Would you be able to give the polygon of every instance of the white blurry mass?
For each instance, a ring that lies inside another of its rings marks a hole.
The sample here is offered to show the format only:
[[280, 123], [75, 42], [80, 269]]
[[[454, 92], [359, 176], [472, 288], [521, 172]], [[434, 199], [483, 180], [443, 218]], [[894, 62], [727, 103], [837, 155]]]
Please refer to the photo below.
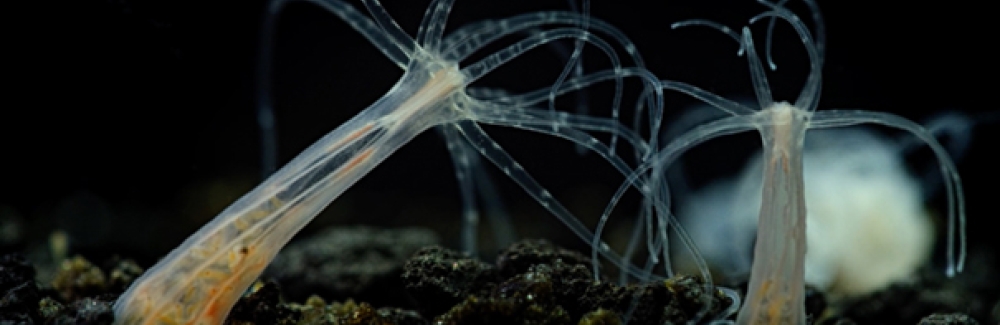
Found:
[[[931, 256], [934, 238], [930, 215], [926, 209], [920, 182], [907, 171], [900, 145], [864, 128], [851, 128], [809, 130], [806, 136], [803, 161], [807, 215], [806, 230], [807, 247], [805, 271], [806, 282], [836, 297], [864, 294], [909, 277]], [[762, 162], [759, 152], [748, 161], [740, 174], [733, 178], [718, 181], [703, 188], [678, 202], [678, 216], [712, 270], [719, 275], [732, 277], [749, 274], [762, 190]], [[693, 269], [689, 254], [674, 254], [678, 267]]]

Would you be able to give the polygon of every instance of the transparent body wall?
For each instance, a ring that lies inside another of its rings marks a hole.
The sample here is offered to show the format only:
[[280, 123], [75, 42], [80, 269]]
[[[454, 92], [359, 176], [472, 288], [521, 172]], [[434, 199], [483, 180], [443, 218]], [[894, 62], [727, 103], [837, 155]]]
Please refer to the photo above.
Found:
[[[415, 39], [403, 32], [376, 0], [362, 1], [370, 16], [360, 13], [353, 5], [337, 0], [306, 0], [336, 15], [369, 40], [393, 62], [405, 70], [403, 77], [385, 96], [325, 136], [217, 216], [139, 278], [114, 304], [117, 324], [221, 324], [237, 300], [287, 242], [333, 200], [416, 135], [434, 126], [440, 127], [454, 157], [465, 202], [469, 203], [472, 177], [479, 161], [467, 159], [475, 151], [487, 158], [583, 240], [592, 241], [595, 235], [538, 183], [476, 124], [480, 123], [508, 126], [568, 139], [607, 160], [621, 175], [631, 175], [628, 184], [635, 189], [665, 192], [665, 183], [650, 184], [647, 175], [634, 174], [634, 168], [616, 153], [616, 146], [631, 146], [638, 160], [649, 156], [655, 140], [646, 140], [618, 122], [624, 77], [641, 79], [646, 88], [646, 107], [649, 111], [653, 135], [658, 128], [662, 91], [657, 79], [642, 68], [642, 60], [629, 40], [614, 27], [581, 13], [562, 11], [529, 13], [498, 20], [488, 20], [464, 26], [444, 37], [444, 25], [453, 1], [432, 1]], [[475, 98], [467, 85], [522, 53], [555, 40], [575, 40], [576, 48], [553, 86], [518, 95], [507, 95], [502, 91], [488, 90], [475, 92], [484, 98]], [[614, 82], [616, 90], [611, 117], [600, 117], [556, 111], [552, 104], [555, 98], [602, 82]], [[275, 18], [287, 1], [271, 1], [265, 20], [262, 55], [260, 105], [269, 105], [269, 60]], [[613, 66], [609, 69], [585, 74], [575, 64], [583, 44], [597, 48]], [[645, 279], [662, 279], [634, 266], [596, 239], [595, 252], [633, 275]], [[475, 52], [506, 35], [528, 35], [477, 62], [460, 66], [461, 62]], [[610, 144], [605, 144], [588, 132], [611, 134]], [[636, 67], [624, 67], [618, 52], [623, 52]], [[657, 218], [664, 229], [667, 218]], [[598, 33], [614, 42], [605, 41]]]
[[[430, 121], [455, 119], [458, 115], [441, 102], [463, 82], [463, 75], [454, 67], [430, 67], [414, 64], [403, 79], [383, 98], [364, 111], [318, 141], [252, 191], [241, 198], [193, 235], [150, 270], [124, 296], [115, 311], [135, 310], [121, 322], [135, 323], [146, 315], [161, 315], [166, 319], [192, 320], [198, 317], [221, 319], [285, 244], [327, 205], [394, 151], [431, 126]], [[432, 116], [428, 118], [413, 118], [415, 114]], [[173, 297], [177, 300], [163, 299], [157, 295]], [[144, 299], [125, 300], [132, 296]]]

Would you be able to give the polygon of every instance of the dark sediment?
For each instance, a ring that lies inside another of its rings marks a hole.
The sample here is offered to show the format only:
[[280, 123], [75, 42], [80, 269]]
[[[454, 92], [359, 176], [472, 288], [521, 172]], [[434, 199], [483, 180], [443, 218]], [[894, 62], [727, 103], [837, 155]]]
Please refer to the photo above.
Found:
[[[331, 234], [348, 238], [343, 230], [327, 232], [294, 244], [281, 263], [274, 263], [264, 280], [256, 283], [230, 314], [227, 324], [579, 324], [583, 325], [622, 324], [621, 318], [627, 314], [631, 324], [685, 323], [691, 320], [705, 322], [719, 317], [731, 302], [719, 291], [707, 287], [698, 277], [680, 276], [664, 281], [622, 286], [594, 278], [589, 257], [578, 252], [562, 249], [545, 241], [529, 240], [518, 242], [499, 254], [495, 263], [488, 263], [439, 246], [427, 246], [418, 250], [416, 243], [437, 241], [434, 235], [370, 229], [363, 233], [352, 229], [353, 233], [371, 237], [357, 240], [333, 239]], [[968, 271], [951, 280], [933, 268], [921, 271], [916, 282], [895, 285], [866, 296], [828, 304], [822, 292], [812, 290], [806, 301], [810, 319], [825, 324], [996, 324], [1000, 298], [995, 266], [988, 254], [971, 254]], [[0, 324], [109, 324], [114, 320], [111, 308], [115, 299], [142, 270], [132, 262], [116, 259], [96, 265], [79, 256], [65, 260], [51, 283], [37, 283], [35, 267], [20, 254], [0, 254]], [[355, 271], [364, 265], [372, 265], [372, 275]]]

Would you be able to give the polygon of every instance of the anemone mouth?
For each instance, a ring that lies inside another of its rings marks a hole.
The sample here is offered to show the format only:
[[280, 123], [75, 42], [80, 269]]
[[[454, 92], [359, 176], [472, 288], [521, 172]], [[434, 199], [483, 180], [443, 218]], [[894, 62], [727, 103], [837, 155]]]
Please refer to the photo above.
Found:
[[774, 103], [756, 114], [761, 127], [786, 127], [796, 123], [807, 123], [812, 115], [811, 112], [795, 106], [787, 102], [782, 101]]

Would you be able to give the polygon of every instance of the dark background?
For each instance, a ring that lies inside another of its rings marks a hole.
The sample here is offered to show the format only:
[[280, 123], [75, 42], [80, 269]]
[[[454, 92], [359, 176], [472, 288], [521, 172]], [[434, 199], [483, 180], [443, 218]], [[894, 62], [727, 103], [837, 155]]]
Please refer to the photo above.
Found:
[[[254, 86], [259, 29], [265, 1], [117, 0], [24, 1], [5, 11], [4, 72], [7, 88], [0, 134], [0, 222], [20, 224], [20, 237], [3, 248], [25, 250], [43, 245], [57, 228], [69, 234], [71, 251], [100, 256], [115, 253], [136, 257], [148, 265], [261, 180], [260, 136], [256, 121]], [[864, 1], [822, 1], [829, 43], [820, 109], [857, 108], [888, 111], [922, 122], [939, 112], [960, 112], [979, 120], [968, 155], [957, 163], [966, 184], [971, 246], [996, 247], [989, 228], [998, 160], [990, 152], [997, 138], [996, 108], [990, 92], [996, 85], [995, 53], [986, 50], [996, 28], [988, 27], [985, 7], [920, 5], [870, 7]], [[279, 145], [278, 161], [282, 163], [380, 97], [403, 73], [337, 17], [311, 4], [293, 3], [280, 15], [273, 75]], [[703, 17], [738, 27], [764, 8], [750, 1], [669, 1], [626, 4], [598, 0], [593, 3], [593, 15], [621, 28], [636, 43], [651, 71], [663, 78], [685, 81], [730, 98], [751, 98], [751, 85], [745, 58], [736, 57], [736, 43], [709, 29], [670, 30], [670, 22]], [[367, 224], [437, 226], [450, 244], [456, 243], [460, 203], [448, 154], [439, 136], [430, 131], [407, 145], [346, 193], [305, 231], [313, 231], [321, 225]], [[558, 198], [592, 224], [622, 178], [593, 155], [578, 156], [567, 141], [494, 127], [486, 129]], [[579, 245], [565, 228], [498, 172], [497, 183], [522, 236], [549, 237], [568, 245]], [[541, 48], [490, 75], [480, 84], [522, 91], [550, 84], [562, 66], [554, 51]], [[786, 24], [778, 26], [775, 49], [779, 72], [771, 74], [776, 99], [793, 100], [807, 72], [806, 55]], [[745, 139], [709, 145], [691, 154], [691, 177], [697, 182], [734, 172], [753, 149], [755, 134]], [[542, 9], [567, 9], [566, 1], [459, 1], [453, 9], [449, 26]], [[384, 1], [388, 12], [413, 35], [428, 1]], [[669, 97], [668, 121], [694, 101], [680, 96]], [[606, 114], [608, 96], [598, 92], [589, 99], [597, 114]], [[608, 67], [596, 52], [586, 52], [587, 66]], [[763, 24], [756, 24], [755, 41], [763, 42]], [[801, 3], [791, 6], [811, 24]], [[918, 153], [913, 169], [928, 166]]]

